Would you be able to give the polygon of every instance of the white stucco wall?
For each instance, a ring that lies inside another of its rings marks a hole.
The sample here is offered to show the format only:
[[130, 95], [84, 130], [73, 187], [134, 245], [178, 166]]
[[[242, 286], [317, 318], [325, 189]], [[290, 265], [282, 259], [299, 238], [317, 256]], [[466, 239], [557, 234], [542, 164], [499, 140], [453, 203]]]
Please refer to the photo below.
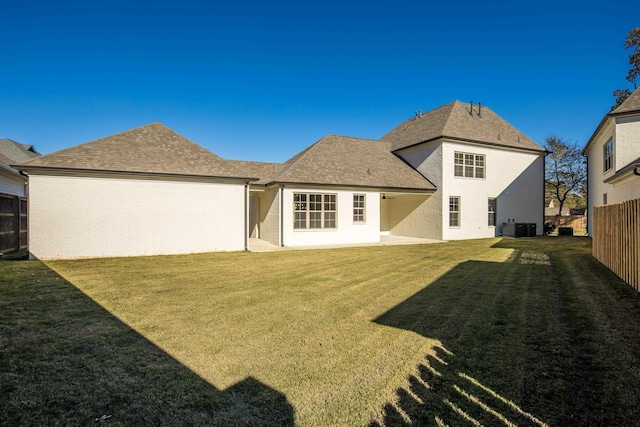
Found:
[[430, 181], [438, 190], [430, 196], [398, 197], [398, 203], [392, 203], [392, 219], [391, 234], [442, 240], [443, 236], [442, 195], [442, 177], [443, 157], [442, 143], [436, 143], [409, 148], [401, 153], [401, 157]]
[[[542, 154], [495, 148], [476, 144], [447, 141], [445, 140], [403, 151], [400, 155], [431, 181], [439, 189], [415, 213], [423, 215], [422, 229], [425, 237], [452, 240], [493, 237], [500, 234], [502, 222], [517, 222], [536, 223], [538, 235], [543, 233], [544, 179], [544, 158]], [[485, 179], [454, 177], [454, 155], [456, 151], [466, 153], [485, 155]], [[461, 204], [460, 227], [449, 227], [449, 200], [450, 196], [459, 196]], [[497, 198], [497, 226], [488, 226], [488, 198]]]
[[26, 197], [26, 179], [21, 179], [10, 172], [6, 172], [0, 169], [0, 193], [12, 195], [16, 195], [22, 197]]
[[[540, 154], [507, 150], [472, 144], [447, 142], [443, 144], [443, 182], [442, 187], [443, 239], [448, 240], [494, 237], [500, 234], [503, 222], [536, 223], [537, 234], [543, 234], [544, 180], [544, 157]], [[485, 155], [485, 179], [454, 177], [454, 155], [455, 151]], [[461, 207], [460, 227], [449, 227], [449, 196], [459, 196]], [[497, 218], [495, 227], [488, 225], [488, 198], [497, 198]]]
[[[603, 181], [614, 176], [616, 172], [628, 165], [640, 156], [640, 116], [636, 115], [631, 117], [610, 119], [595, 136], [591, 144], [586, 152], [588, 168], [588, 233], [592, 234], [593, 207], [603, 205], [605, 193], [608, 204], [616, 203], [640, 198], [640, 178], [631, 173], [613, 182], [607, 183]], [[607, 172], [603, 172], [603, 146], [613, 137], [613, 168]]]
[[[380, 194], [376, 192], [336, 190], [316, 190], [289, 188], [285, 188], [283, 199], [283, 242], [284, 246], [306, 246], [376, 242], [380, 241]], [[293, 230], [294, 219], [293, 193], [324, 193], [337, 195], [337, 228], [333, 229], [309, 230]], [[366, 194], [366, 223], [353, 223], [353, 194]]]
[[615, 160], [614, 169], [619, 170], [637, 159], [640, 155], [640, 115], [636, 115], [630, 117], [620, 118], [616, 120], [614, 141], [614, 154]]
[[280, 232], [280, 220], [279, 211], [280, 207], [279, 198], [279, 187], [267, 189], [263, 192], [259, 193], [260, 211], [259, 233], [260, 239], [264, 240], [274, 245], [279, 246]]
[[102, 178], [41, 176], [31, 174], [29, 201], [29, 249], [33, 257], [44, 259], [67, 258], [129, 256], [243, 250], [245, 229], [245, 198], [243, 185], [232, 184]]

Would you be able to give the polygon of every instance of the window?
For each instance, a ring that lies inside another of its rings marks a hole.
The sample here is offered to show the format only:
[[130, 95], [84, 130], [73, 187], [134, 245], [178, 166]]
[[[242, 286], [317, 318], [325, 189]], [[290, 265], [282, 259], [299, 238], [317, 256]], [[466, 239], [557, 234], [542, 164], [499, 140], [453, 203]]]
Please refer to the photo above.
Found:
[[456, 196], [449, 197], [449, 227], [456, 227], [460, 226], [460, 197]]
[[488, 226], [496, 226], [496, 217], [497, 199], [495, 198], [489, 198], [488, 201]]
[[336, 228], [336, 194], [308, 193], [294, 193], [294, 229], [317, 229]]
[[485, 178], [485, 155], [481, 155], [469, 153], [454, 152], [454, 176], [458, 177], [477, 178]]
[[612, 161], [613, 163], [613, 140], [611, 139], [604, 145], [603, 150], [603, 171], [606, 172], [610, 170], [613, 166]]
[[358, 222], [365, 223], [365, 194], [353, 194], [353, 221]]
[[603, 196], [603, 203], [604, 205], [608, 204], [608, 198], [607, 193], [604, 193]]

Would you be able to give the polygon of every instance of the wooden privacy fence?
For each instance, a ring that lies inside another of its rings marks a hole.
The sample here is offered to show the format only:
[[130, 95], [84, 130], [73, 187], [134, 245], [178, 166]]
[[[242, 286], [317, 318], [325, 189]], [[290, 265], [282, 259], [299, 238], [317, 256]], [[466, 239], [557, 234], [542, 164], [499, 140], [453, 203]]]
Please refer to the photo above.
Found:
[[27, 199], [12, 195], [0, 194], [0, 253], [4, 253], [21, 250], [27, 248], [27, 223]]
[[594, 207], [593, 230], [593, 256], [622, 279], [639, 291], [640, 290], [640, 199], [620, 203]]
[[564, 216], [545, 216], [545, 222], [549, 222], [554, 224], [555, 228], [562, 227], [572, 227], [577, 230], [586, 230], [587, 226], [587, 220], [586, 215], [566, 215]]

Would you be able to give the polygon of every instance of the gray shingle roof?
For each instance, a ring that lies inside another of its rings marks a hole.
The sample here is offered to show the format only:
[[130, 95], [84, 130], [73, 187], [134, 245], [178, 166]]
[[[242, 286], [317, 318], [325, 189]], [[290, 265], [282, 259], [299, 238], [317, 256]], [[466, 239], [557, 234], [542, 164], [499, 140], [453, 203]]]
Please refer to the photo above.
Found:
[[422, 191], [436, 190], [432, 183], [392, 153], [390, 142], [364, 139], [334, 135], [327, 135], [283, 164], [280, 170], [272, 180], [273, 183], [289, 183], [399, 189]]
[[17, 166], [24, 170], [44, 168], [79, 170], [141, 173], [215, 177], [248, 177], [225, 160], [163, 125], [156, 122], [40, 157], [27, 161]]
[[0, 139], [0, 155], [3, 155], [10, 160], [6, 163], [16, 163], [23, 162], [41, 155], [34, 149], [32, 145], [21, 144], [10, 139]]
[[487, 107], [475, 105], [454, 101], [417, 117], [407, 120], [382, 137], [381, 140], [392, 142], [392, 151], [397, 151], [411, 146], [441, 138], [448, 138], [469, 142], [544, 152], [544, 149], [495, 113]]
[[636, 112], [640, 112], [640, 88], [634, 90], [628, 98], [620, 105], [612, 111], [611, 111], [610, 115], [616, 115], [620, 114]]
[[274, 181], [278, 173], [286, 166], [281, 163], [253, 162], [255, 161], [227, 160], [234, 168], [242, 173], [247, 174], [252, 177], [257, 177], [260, 179], [254, 184], [267, 184]]

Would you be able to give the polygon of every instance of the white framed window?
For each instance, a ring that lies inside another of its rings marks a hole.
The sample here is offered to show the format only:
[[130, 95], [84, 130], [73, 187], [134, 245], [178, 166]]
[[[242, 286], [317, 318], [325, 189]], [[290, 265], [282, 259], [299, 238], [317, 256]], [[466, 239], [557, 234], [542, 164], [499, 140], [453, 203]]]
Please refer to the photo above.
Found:
[[488, 201], [488, 226], [496, 226], [496, 219], [497, 203], [497, 199], [495, 198], [489, 198]]
[[336, 194], [314, 193], [294, 193], [294, 229], [329, 229], [336, 228], [336, 215], [337, 209]]
[[458, 177], [473, 178], [485, 178], [486, 160], [484, 155], [470, 153], [456, 152], [454, 154], [454, 176]]
[[451, 196], [449, 199], [449, 227], [460, 227], [460, 196]]
[[613, 165], [613, 141], [614, 140], [610, 139], [609, 140], [603, 147], [603, 171], [606, 172], [612, 169]]
[[363, 194], [353, 194], [353, 221], [356, 223], [362, 223], [366, 222], [366, 209], [365, 205], [366, 201], [366, 196]]

